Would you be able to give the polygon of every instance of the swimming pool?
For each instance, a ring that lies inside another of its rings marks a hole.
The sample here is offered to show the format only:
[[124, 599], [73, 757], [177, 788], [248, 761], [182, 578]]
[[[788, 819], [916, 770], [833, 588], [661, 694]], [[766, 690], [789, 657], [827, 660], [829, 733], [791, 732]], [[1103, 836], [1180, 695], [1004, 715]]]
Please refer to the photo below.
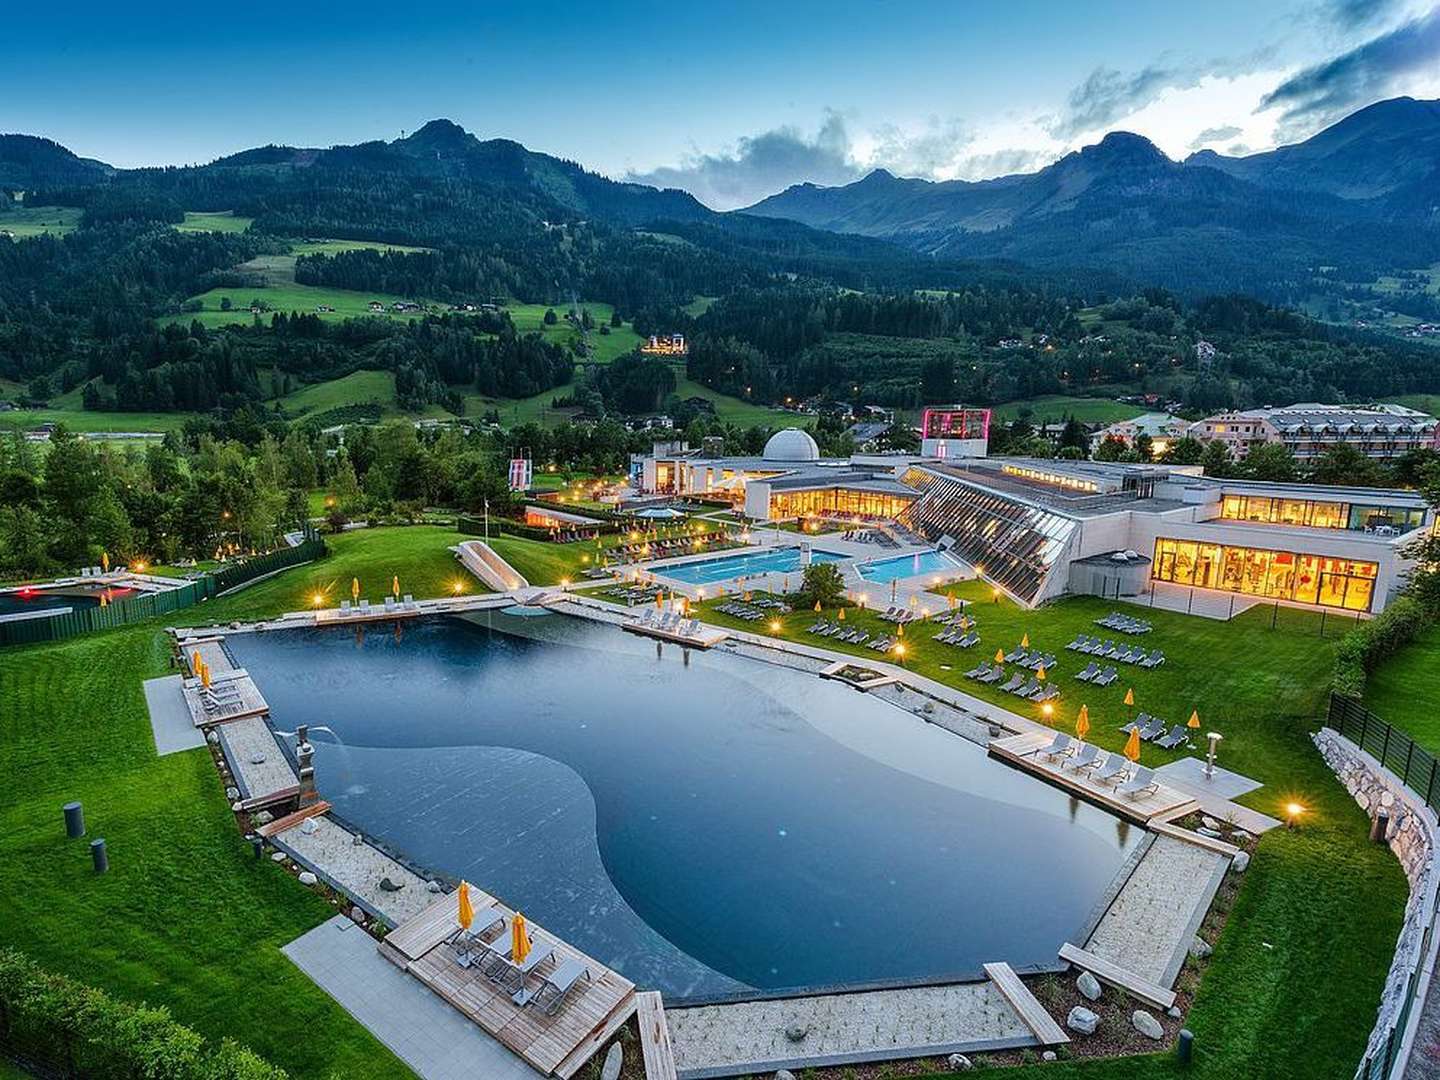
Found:
[[425, 867], [476, 883], [666, 1000], [893, 980], [919, 982], [977, 974], [985, 961], [1053, 967], [1059, 945], [1076, 937], [1143, 831], [988, 758], [984, 750], [879, 699], [802, 672], [719, 652], [680, 653], [607, 626], [567, 617], [522, 619], [495, 613], [415, 622], [396, 633], [337, 628], [229, 635], [225, 645], [259, 683], [282, 730], [305, 721], [334, 731], [312, 732], [318, 788], [338, 813]]
[[133, 595], [135, 590], [123, 587], [117, 588], [100, 585], [74, 585], [55, 587], [25, 587], [0, 592], [0, 617], [21, 614], [37, 614], [43, 611], [58, 613], [65, 608], [75, 609], [98, 606], [103, 594], [109, 602]]
[[[796, 546], [734, 554], [653, 569], [655, 574], [693, 585], [702, 585], [743, 576], [753, 576], [768, 573], [795, 573], [802, 569], [801, 550]], [[841, 561], [848, 556], [816, 549], [812, 553], [812, 561], [818, 563]]]
[[880, 583], [888, 583], [894, 580], [930, 574], [952, 574], [960, 569], [959, 565], [941, 552], [932, 550], [865, 563], [859, 565], [859, 573], [865, 580]]

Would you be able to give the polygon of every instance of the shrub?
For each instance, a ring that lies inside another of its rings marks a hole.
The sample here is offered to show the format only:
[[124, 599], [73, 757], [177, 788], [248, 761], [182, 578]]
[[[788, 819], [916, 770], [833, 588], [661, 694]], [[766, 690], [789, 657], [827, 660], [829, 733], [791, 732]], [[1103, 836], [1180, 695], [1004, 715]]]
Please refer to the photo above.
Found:
[[1362, 698], [1368, 676], [1378, 665], [1415, 639], [1431, 623], [1432, 615], [1424, 605], [1412, 596], [1401, 595], [1383, 613], [1346, 634], [1337, 645], [1332, 687], [1336, 693], [1354, 698]]
[[838, 606], [845, 596], [844, 579], [837, 567], [832, 563], [813, 563], [804, 569], [802, 583], [798, 592], [792, 595], [792, 600], [797, 607], [810, 607], [817, 603], [823, 608], [832, 608]]

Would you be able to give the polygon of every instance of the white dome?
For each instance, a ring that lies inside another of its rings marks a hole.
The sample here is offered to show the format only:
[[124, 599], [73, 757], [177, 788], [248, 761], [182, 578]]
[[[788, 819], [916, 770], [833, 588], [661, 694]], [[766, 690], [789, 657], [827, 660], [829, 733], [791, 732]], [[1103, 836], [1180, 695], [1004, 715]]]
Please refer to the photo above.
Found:
[[763, 450], [763, 458], [768, 461], [787, 462], [805, 462], [818, 461], [820, 457], [819, 449], [813, 438], [805, 431], [795, 428], [786, 428], [770, 437]]

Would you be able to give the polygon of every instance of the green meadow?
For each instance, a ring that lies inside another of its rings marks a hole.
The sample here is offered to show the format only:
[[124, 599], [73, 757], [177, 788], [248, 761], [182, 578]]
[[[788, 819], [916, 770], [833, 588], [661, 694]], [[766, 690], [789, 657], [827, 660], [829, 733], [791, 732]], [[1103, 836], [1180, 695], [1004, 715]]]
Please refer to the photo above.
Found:
[[1047, 395], [1038, 397], [1010, 402], [994, 407], [991, 418], [997, 423], [1007, 423], [1018, 418], [1022, 409], [1030, 409], [1029, 421], [1033, 424], [1060, 422], [1071, 416], [1081, 423], [1113, 423], [1134, 418], [1145, 412], [1143, 408], [1107, 399], [1056, 395]]
[[0, 214], [0, 234], [9, 233], [12, 238], [18, 240], [45, 234], [64, 235], [78, 227], [83, 212], [78, 208], [60, 207], [19, 207]]

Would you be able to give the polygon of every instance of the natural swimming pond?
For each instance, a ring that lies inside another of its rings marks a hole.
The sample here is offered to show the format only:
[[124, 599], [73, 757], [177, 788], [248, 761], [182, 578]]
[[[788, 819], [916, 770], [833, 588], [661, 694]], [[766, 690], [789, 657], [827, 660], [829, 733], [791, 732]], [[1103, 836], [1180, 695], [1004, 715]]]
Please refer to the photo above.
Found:
[[[802, 553], [799, 547], [786, 547], [734, 554], [653, 569], [655, 574], [693, 585], [702, 585], [743, 576], [750, 576], [768, 573], [794, 573], [802, 568]], [[813, 550], [812, 561], [816, 563], [842, 561], [846, 556], [823, 550]]]
[[134, 594], [134, 589], [76, 585], [52, 588], [26, 587], [0, 592], [0, 617], [9, 615], [33, 613], [45, 610], [77, 609], [98, 606], [102, 594], [110, 601], [124, 598]]
[[1075, 937], [1142, 832], [986, 757], [982, 749], [876, 697], [803, 673], [722, 652], [682, 654], [607, 626], [559, 616], [524, 619], [499, 613], [410, 623], [401, 630], [342, 628], [229, 635], [226, 646], [259, 683], [282, 730], [304, 721], [334, 730], [314, 733], [318, 787], [340, 815], [432, 870], [469, 879], [633, 980], [675, 998], [895, 980], [916, 982], [977, 974], [983, 962], [1002, 959], [1019, 968], [1053, 966], [1059, 945]]
[[959, 565], [945, 555], [937, 551], [924, 551], [861, 564], [859, 568], [860, 575], [866, 580], [878, 583], [888, 583], [894, 580], [929, 574], [951, 574], [959, 569]]

